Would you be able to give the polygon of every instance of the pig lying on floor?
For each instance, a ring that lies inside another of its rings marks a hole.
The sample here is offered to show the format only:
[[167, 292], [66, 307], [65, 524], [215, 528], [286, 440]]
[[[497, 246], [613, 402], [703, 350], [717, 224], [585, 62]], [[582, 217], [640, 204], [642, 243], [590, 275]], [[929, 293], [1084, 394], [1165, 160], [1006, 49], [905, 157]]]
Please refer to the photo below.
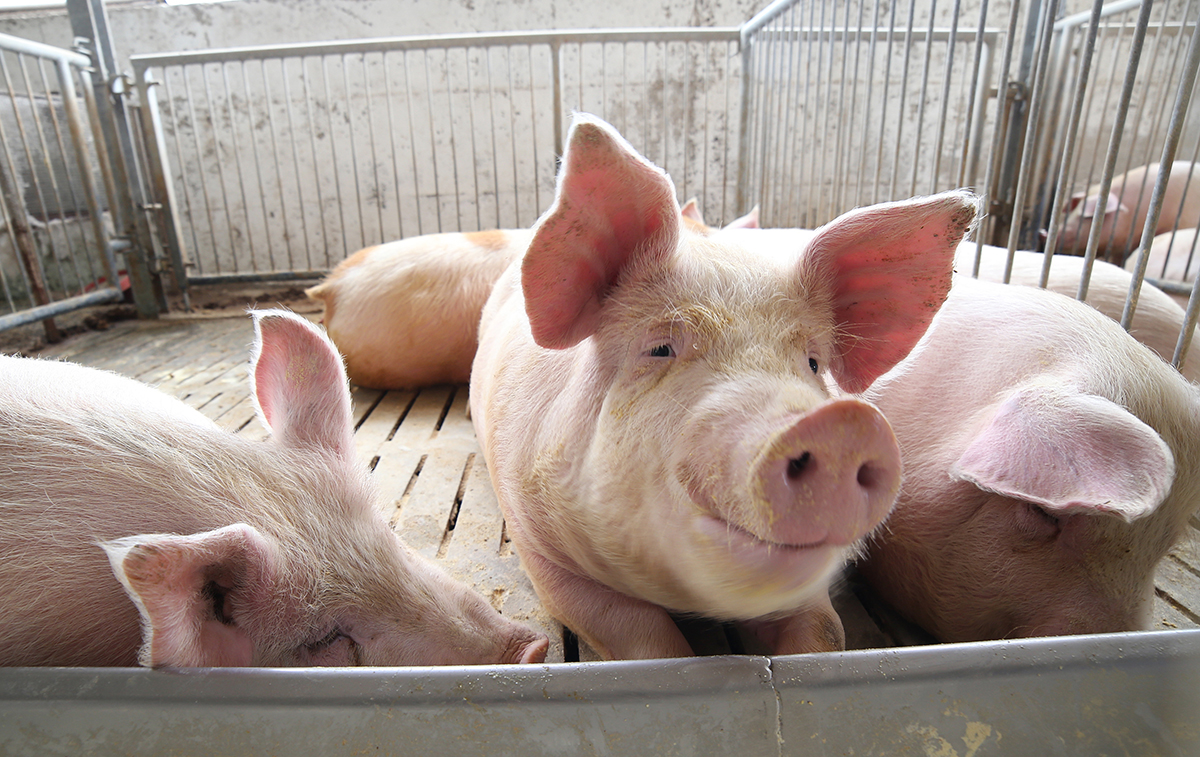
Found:
[[230, 435], [183, 403], [129, 378], [72, 364], [0, 356], [0, 664], [74, 666], [411, 665], [542, 661], [549, 643], [545, 637], [502, 617], [482, 598], [406, 549], [375, 509], [374, 490], [365, 468], [354, 459], [350, 399], [342, 363], [326, 337], [312, 324], [286, 311], [258, 311], [251, 377], [259, 415], [273, 437], [265, 444]]
[[865, 395], [883, 411], [895, 430], [904, 464], [904, 482], [894, 513], [872, 542], [859, 570], [887, 601], [938, 638], [950, 641], [1147, 629], [1156, 564], [1185, 531], [1188, 519], [1200, 506], [1200, 390], [1104, 316], [1070, 298], [1037, 289], [1000, 285], [958, 277], [941, 311], [908, 357], [876, 382]]
[[851, 397], [830, 398], [827, 379], [848, 393], [862, 390], [904, 356], [924, 331], [949, 289], [954, 249], [975, 218], [974, 196], [958, 192], [853, 211], [822, 228], [808, 244], [772, 250], [724, 244], [682, 228], [671, 179], [635, 152], [610, 126], [580, 114], [571, 129], [554, 205], [539, 222], [527, 254], [503, 274], [484, 309], [470, 395], [474, 422], [513, 542], [545, 607], [607, 658], [685, 656], [692, 652], [667, 611], [746, 621], [759, 640], [778, 654], [841, 648], [843, 631], [826, 595], [829, 581], [860, 542], [889, 512], [899, 483], [899, 461], [892, 433], [876, 408]]

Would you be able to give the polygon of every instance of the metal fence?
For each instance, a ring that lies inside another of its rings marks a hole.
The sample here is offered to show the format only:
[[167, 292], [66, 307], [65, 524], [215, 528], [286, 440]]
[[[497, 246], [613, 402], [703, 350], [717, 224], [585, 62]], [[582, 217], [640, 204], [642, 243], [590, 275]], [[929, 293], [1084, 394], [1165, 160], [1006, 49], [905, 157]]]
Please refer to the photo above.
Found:
[[652, 160], [667, 169], [684, 195], [698, 194], [703, 207], [718, 221], [733, 212], [740, 75], [736, 29], [628, 30], [400, 38], [133, 57], [135, 76], [152, 122], [149, 140], [168, 208], [176, 210], [163, 224], [177, 229], [174, 264], [192, 283], [310, 275], [322, 272], [361, 247], [415, 234], [531, 225], [551, 200], [566, 118], [572, 110], [588, 110], [611, 121]]
[[53, 316], [86, 306], [122, 300], [110, 235], [106, 185], [112, 185], [95, 145], [92, 128], [96, 123], [96, 109], [92, 99], [91, 62], [88, 56], [0, 34], [0, 191], [5, 199], [0, 208], [0, 330], [43, 320], [50, 340], [57, 337]]

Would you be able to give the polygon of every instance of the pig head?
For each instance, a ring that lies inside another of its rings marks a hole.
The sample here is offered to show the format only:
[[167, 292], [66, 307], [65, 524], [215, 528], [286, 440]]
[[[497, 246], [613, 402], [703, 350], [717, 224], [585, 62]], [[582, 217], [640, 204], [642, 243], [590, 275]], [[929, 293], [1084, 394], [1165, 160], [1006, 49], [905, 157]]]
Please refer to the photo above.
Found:
[[0, 564], [0, 663], [10, 665], [389, 665], [536, 661], [543, 658], [548, 639], [500, 616], [479, 596], [406, 549], [376, 509], [373, 485], [354, 455], [350, 398], [340, 358], [324, 334], [304, 319], [283, 311], [258, 311], [251, 374], [256, 405], [272, 439], [254, 443], [222, 431], [194, 410], [138, 382], [73, 364], [0, 357], [0, 549], [6, 557]]
[[1200, 396], [1196, 387], [1105, 317], [1079, 302], [1048, 291], [960, 279], [928, 332], [906, 360], [876, 382], [866, 394], [890, 419], [900, 444], [906, 477], [894, 513], [872, 540], [860, 570], [887, 601], [944, 642], [1146, 629], [1156, 564], [1181, 535], [1200, 498]]
[[770, 619], [764, 634], [781, 653], [838, 647], [842, 630], [828, 603], [827, 585], [846, 557], [889, 512], [899, 485], [898, 451], [887, 423], [874, 407], [850, 397], [831, 397], [826, 384], [857, 393], [904, 356], [922, 333], [948, 289], [954, 248], [975, 218], [975, 200], [963, 192], [853, 211], [816, 232], [808, 243], [786, 247], [721, 242], [683, 228], [671, 180], [600, 120], [581, 114], [572, 126], [554, 205], [540, 221], [525, 257], [502, 275], [484, 311], [471, 388], [472, 415], [511, 536], [545, 607], [608, 658], [678, 656], [691, 651], [668, 617], [668, 611], [728, 619]]

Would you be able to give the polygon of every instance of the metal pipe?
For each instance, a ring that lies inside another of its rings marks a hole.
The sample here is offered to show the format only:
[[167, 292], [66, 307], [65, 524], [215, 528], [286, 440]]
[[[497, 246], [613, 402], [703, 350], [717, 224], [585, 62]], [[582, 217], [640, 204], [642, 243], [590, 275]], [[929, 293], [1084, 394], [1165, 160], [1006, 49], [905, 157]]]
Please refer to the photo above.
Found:
[[99, 289], [83, 294], [6, 315], [0, 316], [0, 331], [6, 330], [53, 318], [82, 308], [123, 301], [123, 293], [118, 287]]

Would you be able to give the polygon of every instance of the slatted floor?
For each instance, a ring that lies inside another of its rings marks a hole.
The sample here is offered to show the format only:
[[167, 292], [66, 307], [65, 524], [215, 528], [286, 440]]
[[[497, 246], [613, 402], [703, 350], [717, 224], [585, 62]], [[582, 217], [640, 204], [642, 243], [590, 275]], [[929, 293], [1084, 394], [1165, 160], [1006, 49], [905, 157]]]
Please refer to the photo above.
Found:
[[[443, 386], [414, 392], [353, 389], [357, 452], [370, 465], [379, 489], [385, 515], [409, 545], [485, 595], [500, 612], [546, 632], [553, 641], [548, 661], [597, 660], [596, 654], [548, 616], [539, 604], [504, 533], [504, 525], [469, 418], [466, 387]], [[231, 432], [261, 440], [268, 435], [256, 418], [248, 392], [247, 363], [253, 328], [247, 315], [224, 317], [172, 317], [158, 321], [126, 321], [106, 331], [81, 334], [40, 353], [43, 357], [68, 360], [133, 376], [187, 402]], [[1155, 629], [1200, 627], [1200, 518], [1193, 518], [1190, 537], [1164, 561], [1159, 573], [1155, 613]], [[893, 615], [852, 575], [841, 587], [834, 603], [842, 616], [851, 649], [929, 642], [924, 634]], [[698, 653], [746, 652], [735, 634], [717, 625], [693, 621], [680, 621]]]

